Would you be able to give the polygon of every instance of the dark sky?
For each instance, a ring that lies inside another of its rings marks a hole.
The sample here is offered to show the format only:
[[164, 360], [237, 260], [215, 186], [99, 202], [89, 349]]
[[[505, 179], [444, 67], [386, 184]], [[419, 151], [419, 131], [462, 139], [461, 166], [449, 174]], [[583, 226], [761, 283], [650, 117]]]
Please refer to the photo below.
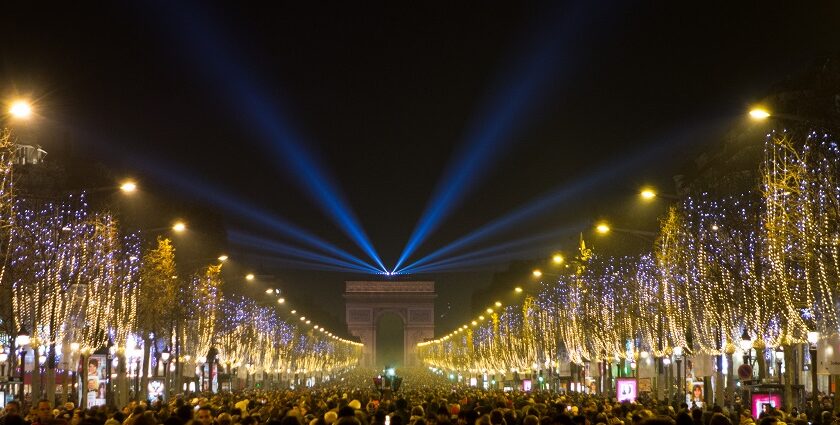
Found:
[[[778, 81], [840, 47], [840, 9], [836, 2], [631, 2], [225, 2], [159, 2], [7, 4], [0, 20], [0, 93], [35, 98], [39, 116], [24, 132], [50, 151], [101, 162], [122, 175], [134, 175], [151, 191], [194, 201], [192, 214], [220, 216], [227, 228], [278, 241], [289, 240], [249, 218], [226, 211], [220, 202], [258, 208], [290, 222], [364, 259], [364, 255], [324, 214], [294, 168], [294, 160], [270, 134], [270, 121], [306, 149], [339, 189], [387, 266], [393, 266], [436, 187], [447, 187], [443, 171], [465, 166], [457, 160], [477, 134], [492, 138], [486, 161], [481, 161], [446, 219], [419, 249], [413, 260], [552, 192], [569, 188], [568, 198], [462, 252], [576, 225], [603, 217], [634, 222], [634, 193], [643, 183], [670, 189], [671, 179], [724, 128], [737, 124], [746, 108]], [[280, 275], [285, 285], [337, 294], [346, 274], [294, 270], [290, 265], [249, 258], [240, 250], [240, 266]], [[439, 281], [441, 304], [455, 303], [444, 327], [466, 319], [469, 291], [489, 283], [489, 271], [418, 276]], [[577, 230], [535, 250], [573, 249]], [[340, 312], [340, 297], [328, 295], [326, 306]], [[198, 184], [220, 189], [212, 194], [195, 190]], [[654, 230], [656, 211], [643, 218]], [[488, 271], [503, 269], [507, 260], [503, 258]]]

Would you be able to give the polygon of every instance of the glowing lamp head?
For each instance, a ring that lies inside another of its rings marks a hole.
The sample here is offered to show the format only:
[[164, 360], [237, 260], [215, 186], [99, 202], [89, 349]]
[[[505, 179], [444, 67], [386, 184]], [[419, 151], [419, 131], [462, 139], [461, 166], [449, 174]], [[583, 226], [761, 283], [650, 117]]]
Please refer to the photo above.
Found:
[[741, 337], [740, 343], [739, 343], [742, 350], [742, 351], [747, 352], [747, 351], [752, 349], [753, 343], [753, 342], [748, 332], [745, 327]]
[[673, 354], [677, 357], [681, 357], [683, 354], [683, 348], [680, 346], [678, 346], [673, 348]]
[[217, 259], [219, 260], [217, 261], [223, 262], [227, 261], [229, 257], [228, 256], [223, 254], [224, 255], [220, 255]]
[[645, 200], [651, 200], [655, 198], [656, 197], [656, 193], [654, 190], [650, 189], [645, 189], [640, 192], [640, 194], [641, 198]]
[[596, 231], [600, 234], [605, 234], [609, 233], [611, 229], [609, 225], [605, 223], [600, 223], [596, 225]]
[[503, 304], [499, 301], [497, 301], [493, 304], [497, 307], [501, 307], [502, 305]]
[[15, 340], [16, 344], [18, 347], [22, 347], [29, 344], [31, 341], [30, 335], [25, 330], [21, 330], [18, 334]]
[[807, 339], [810, 344], [812, 345], [816, 345], [819, 340], [821, 334], [817, 331], [809, 331], [807, 335]]
[[491, 308], [487, 308], [486, 311], [487, 314], [491, 314], [493, 313], [493, 309]]
[[750, 117], [754, 120], [760, 121], [763, 120], [767, 119], [771, 115], [769, 111], [763, 108], [758, 107], [750, 110], [749, 113]]
[[565, 261], [563, 256], [559, 254], [555, 254], [552, 258], [553, 263], [556, 264], [561, 264]]
[[285, 299], [284, 298], [280, 298], [277, 300], [278, 304], [283, 304], [285, 303]]
[[246, 280], [251, 281], [253, 281], [255, 279], [255, 275], [252, 273], [250, 273], [245, 276]]
[[516, 293], [522, 293], [523, 291], [524, 290], [520, 287], [516, 287], [515, 290]]
[[265, 292], [267, 294], [272, 294], [274, 293], [274, 289], [270, 288], [268, 289], [266, 289]]
[[29, 102], [22, 100], [18, 100], [13, 102], [10, 106], [9, 110], [9, 114], [13, 117], [19, 119], [25, 119], [29, 118], [32, 114], [32, 108]]
[[70, 344], [71, 352], [78, 352], [80, 349], [80, 344], [77, 342], [73, 342]]
[[135, 182], [131, 181], [124, 181], [120, 186], [120, 190], [125, 193], [132, 193], [136, 191], [137, 189], [137, 185]]
[[539, 270], [534, 270], [532, 273], [533, 276], [538, 278], [542, 276], [543, 273]]
[[161, 358], [164, 362], [168, 361], [170, 357], [170, 353], [168, 351], [164, 351], [159, 354], [161, 354]]
[[177, 233], [181, 233], [185, 231], [186, 229], [186, 225], [183, 221], [179, 221], [175, 223], [174, 223], [171, 229]]

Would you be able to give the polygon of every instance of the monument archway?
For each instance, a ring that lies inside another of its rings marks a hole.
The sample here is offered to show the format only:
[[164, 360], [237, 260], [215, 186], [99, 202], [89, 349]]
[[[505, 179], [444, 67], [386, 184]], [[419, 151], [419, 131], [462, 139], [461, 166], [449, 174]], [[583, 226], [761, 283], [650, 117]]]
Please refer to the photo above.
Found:
[[403, 366], [420, 366], [416, 353], [416, 344], [434, 338], [434, 302], [436, 295], [433, 281], [346, 281], [345, 286], [346, 321], [350, 334], [359, 337], [364, 346], [361, 365], [368, 367], [385, 366], [376, 364], [377, 356], [377, 328], [380, 320], [388, 318], [391, 313], [403, 319]]

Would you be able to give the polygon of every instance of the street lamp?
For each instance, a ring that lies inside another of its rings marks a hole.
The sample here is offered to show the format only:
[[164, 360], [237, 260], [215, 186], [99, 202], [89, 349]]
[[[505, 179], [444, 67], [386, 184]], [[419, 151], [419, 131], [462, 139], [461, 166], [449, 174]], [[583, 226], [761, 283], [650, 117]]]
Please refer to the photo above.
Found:
[[655, 232], [632, 229], [612, 227], [606, 222], [600, 222], [596, 224], [595, 229], [596, 232], [602, 235], [608, 234], [613, 231], [617, 232], [631, 235], [641, 239], [647, 242], [652, 242], [657, 235]]
[[32, 113], [32, 109], [31, 105], [28, 101], [24, 100], [15, 100], [10, 106], [8, 111], [11, 116], [18, 119], [25, 119], [30, 117]]
[[755, 120], [760, 121], [764, 120], [771, 116], [770, 112], [763, 108], [759, 107], [755, 107], [749, 111], [750, 117]]
[[564, 257], [560, 254], [555, 254], [554, 256], [553, 254], [552, 260], [554, 264], [561, 264], [565, 261]]
[[22, 327], [15, 340], [16, 344], [20, 350], [20, 368], [19, 399], [23, 404], [25, 395], [24, 392], [25, 363], [25, 346], [29, 344], [31, 340], [28, 332]]
[[815, 330], [808, 332], [807, 339], [809, 343], [809, 347], [811, 363], [810, 368], [812, 384], [812, 398], [813, 418], [819, 418], [819, 407], [818, 386], [817, 363], [817, 344], [820, 338], [820, 333]]
[[682, 367], [683, 348], [680, 346], [678, 346], [673, 348], [673, 353], [675, 357], [675, 361], [677, 362], [677, 376], [678, 388], [683, 395], [683, 398], [685, 398], [685, 379], [683, 378]]
[[186, 229], [186, 225], [183, 221], [179, 221], [175, 223], [174, 223], [171, 229], [177, 233], [181, 233], [185, 231]]
[[137, 189], [137, 184], [133, 181], [129, 180], [125, 180], [120, 186], [120, 190], [125, 193], [132, 193], [136, 191]]
[[779, 384], [782, 384], [782, 372], [781, 370], [784, 357], [784, 351], [782, 346], [778, 346], [775, 351], [775, 357], [777, 368], [777, 372], [778, 380]]
[[160, 353], [163, 364], [164, 398], [164, 400], [168, 400], [169, 387], [169, 383], [167, 378], [168, 374], [167, 372], [168, 368], [168, 361], [170, 357], [170, 353], [166, 350], [165, 350]]
[[650, 187], [645, 187], [640, 190], [639, 195], [644, 201], [652, 201], [657, 198], [662, 198], [677, 201], [681, 199], [679, 196], [672, 194], [658, 193], [654, 188]]

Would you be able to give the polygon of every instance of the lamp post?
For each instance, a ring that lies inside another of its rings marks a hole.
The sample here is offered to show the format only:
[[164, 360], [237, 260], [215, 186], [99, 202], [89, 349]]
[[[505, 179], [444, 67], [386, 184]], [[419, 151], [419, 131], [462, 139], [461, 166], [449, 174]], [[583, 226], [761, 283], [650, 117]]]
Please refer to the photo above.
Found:
[[677, 366], [677, 370], [678, 394], [682, 394], [685, 400], [685, 380], [683, 379], [682, 366], [683, 348], [679, 346], [673, 348], [673, 352]]
[[205, 363], [207, 362], [207, 358], [204, 356], [198, 356], [196, 359], [197, 365], [199, 369], [200, 374], [199, 375], [199, 384], [198, 391], [199, 393], [205, 391], [204, 384], [205, 386]]
[[163, 387], [164, 391], [163, 392], [163, 396], [164, 400], [168, 400], [169, 387], [169, 383], [167, 378], [168, 374], [168, 361], [170, 357], [170, 353], [166, 350], [165, 350], [160, 353], [163, 364], [163, 380], [164, 384]]
[[669, 405], [672, 401], [672, 383], [673, 381], [671, 375], [672, 370], [671, 365], [671, 359], [669, 356], [665, 356], [662, 360], [665, 370], [665, 383], [668, 383], [665, 387], [666, 392], [665, 397]]
[[[9, 355], [6, 351], [4, 346], [0, 346], [0, 364], [6, 363], [9, 359]], [[4, 368], [4, 373], [2, 376], [5, 378], [7, 374], [7, 369], [9, 368]]]
[[751, 352], [753, 344], [752, 340], [746, 328], [745, 328], [742, 334], [740, 342], [740, 347], [744, 353], [743, 360], [744, 365], [751, 365]]
[[25, 346], [30, 343], [30, 335], [25, 329], [21, 328], [16, 338], [15, 342], [17, 346], [20, 350], [20, 372], [19, 395], [19, 400], [23, 405], [25, 398], [24, 386], [25, 368]]
[[813, 410], [812, 415], [812, 421], [817, 424], [821, 420], [820, 416], [820, 412], [818, 392], [817, 358], [817, 344], [820, 338], [820, 333], [817, 331], [809, 331], [807, 335], [807, 339], [809, 343], [809, 348], [811, 364], [810, 368], [812, 384], [812, 406]]
[[133, 349], [134, 359], [136, 363], [135, 372], [135, 400], [139, 401], [140, 396], [141, 392], [141, 373], [143, 373], [142, 366], [141, 364], [143, 359], [144, 355], [143, 349], [138, 346]]
[[775, 359], [777, 368], [776, 370], [777, 372], [778, 382], [781, 386], [782, 382], [782, 372], [781, 370], [784, 357], [784, 351], [782, 346], [778, 346], [775, 351]]

